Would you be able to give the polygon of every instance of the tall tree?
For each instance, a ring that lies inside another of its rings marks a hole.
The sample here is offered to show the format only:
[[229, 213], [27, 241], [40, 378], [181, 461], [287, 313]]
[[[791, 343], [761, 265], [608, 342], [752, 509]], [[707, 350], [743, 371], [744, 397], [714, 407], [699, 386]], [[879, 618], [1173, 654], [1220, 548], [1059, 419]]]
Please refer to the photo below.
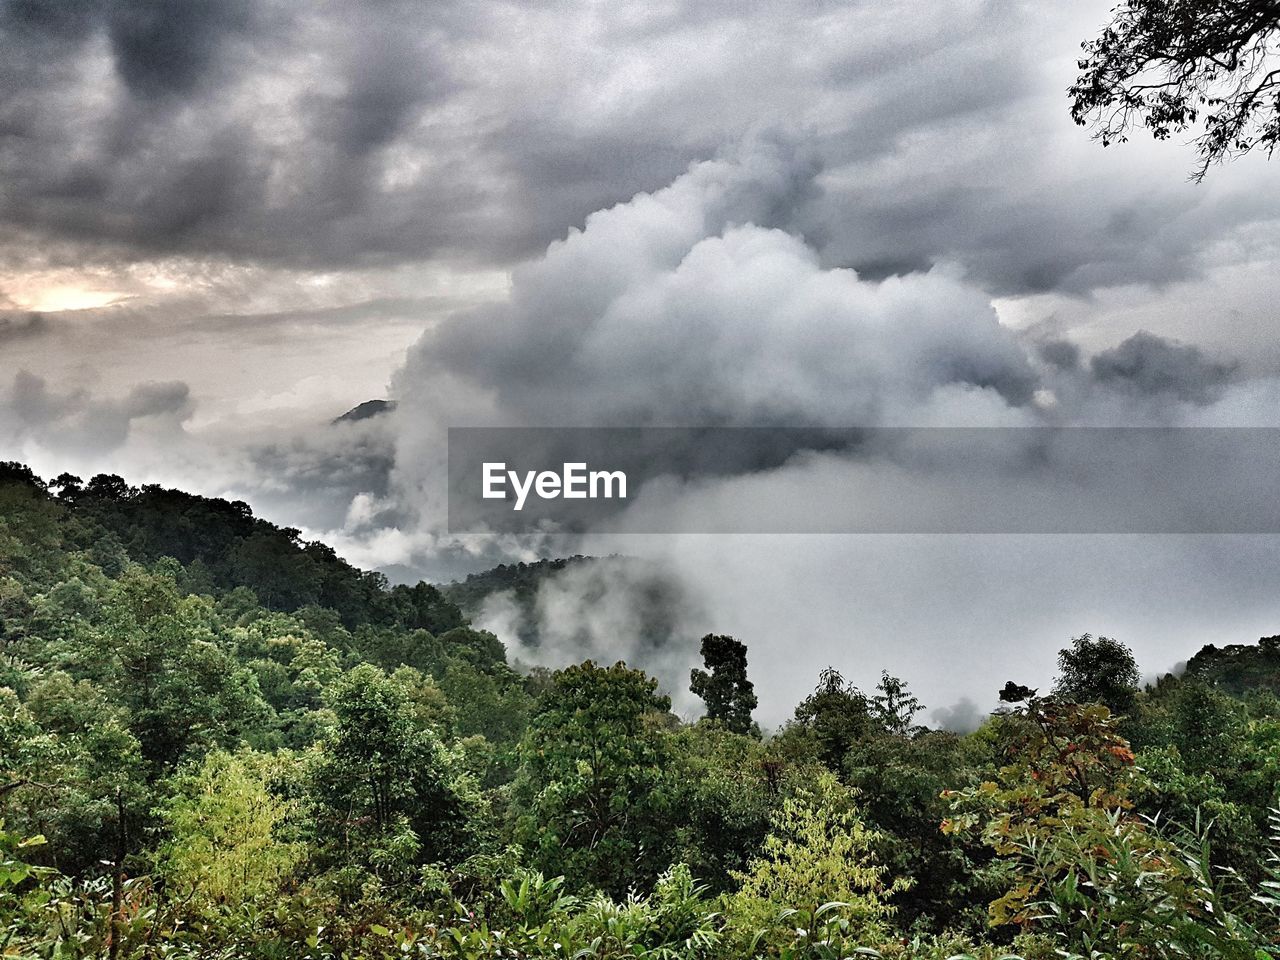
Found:
[[705, 670], [695, 669], [691, 671], [691, 691], [705, 702], [707, 718], [723, 723], [728, 729], [736, 733], [745, 734], [753, 730], [752, 712], [759, 703], [753, 685], [747, 676], [747, 648], [743, 643], [730, 636], [708, 634], [702, 638], [701, 649]]
[[847, 752], [855, 743], [879, 734], [883, 729], [874, 714], [874, 704], [854, 685], [846, 681], [840, 672], [829, 666], [820, 673], [818, 686], [795, 710], [796, 725], [811, 735], [817, 743], [819, 758], [833, 771], [841, 771]]
[[911, 693], [904, 681], [891, 675], [886, 671], [882, 671], [881, 679], [877, 686], [877, 693], [872, 699], [873, 708], [876, 716], [887, 731], [892, 734], [905, 735], [912, 732], [914, 718], [924, 708], [920, 700]]
[[662, 726], [671, 701], [657, 693], [657, 681], [620, 663], [604, 668], [589, 661], [557, 671], [520, 748], [521, 765], [515, 788], [518, 838], [532, 851], [537, 866], [550, 874], [563, 874], [574, 886], [598, 888], [622, 896], [633, 883], [651, 881], [668, 863], [666, 853], [672, 838], [662, 819], [664, 772], [670, 761], [669, 739]]
[[460, 859], [468, 840], [466, 825], [468, 791], [452, 771], [451, 757], [433, 731], [422, 726], [402, 679], [389, 677], [374, 665], [359, 664], [325, 690], [325, 700], [336, 720], [320, 745], [314, 770], [314, 791], [320, 803], [322, 824], [331, 830], [340, 848], [374, 848], [383, 843], [409, 861], [421, 856], [439, 859]]
[[1105, 637], [1094, 638], [1088, 633], [1073, 639], [1071, 647], [1061, 650], [1058, 656], [1060, 674], [1054, 687], [1055, 696], [1078, 703], [1102, 703], [1113, 712], [1125, 712], [1132, 709], [1139, 686], [1140, 675], [1136, 661], [1130, 649], [1121, 642]]
[[1212, 164], [1257, 148], [1270, 155], [1280, 137], [1280, 68], [1275, 49], [1280, 20], [1280, 0], [1122, 0], [1099, 37], [1084, 43], [1078, 78], [1069, 90], [1072, 117], [1081, 125], [1092, 124], [1102, 145], [1125, 141], [1132, 126], [1144, 126], [1158, 141], [1192, 130], [1199, 159], [1193, 178], [1200, 181]]

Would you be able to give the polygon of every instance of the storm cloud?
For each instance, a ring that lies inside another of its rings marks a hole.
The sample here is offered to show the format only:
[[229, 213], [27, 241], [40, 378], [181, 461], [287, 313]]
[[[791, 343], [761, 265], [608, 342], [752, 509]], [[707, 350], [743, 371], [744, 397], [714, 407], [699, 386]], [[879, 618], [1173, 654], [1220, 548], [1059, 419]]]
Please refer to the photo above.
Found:
[[[805, 197], [818, 170], [810, 157], [763, 138], [751, 148], [692, 166], [665, 188], [598, 212], [539, 257], [517, 267], [506, 301], [433, 323], [392, 383], [401, 404], [393, 495], [417, 507], [416, 529], [441, 529], [440, 475], [445, 425], [766, 424], [997, 426], [1234, 424], [1245, 407], [1269, 426], [1280, 422], [1275, 403], [1244, 398], [1275, 389], [1275, 379], [1239, 377], [1232, 361], [1151, 333], [1138, 334], [1091, 355], [1071, 341], [1000, 324], [989, 293], [973, 280], [941, 268], [879, 279], [824, 265], [777, 198]], [[915, 678], [931, 699], [963, 687], [970, 701], [937, 710], [940, 721], [965, 727], [995, 700], [989, 670], [964, 652], [969, 646], [991, 652], [1011, 675], [1042, 683], [1052, 674], [1052, 643], [1117, 620], [1144, 656], [1158, 656], [1161, 642], [1142, 621], [1136, 600], [1221, 551], [1173, 537], [882, 537], [841, 539], [680, 537], [672, 541], [604, 534], [557, 542], [543, 537], [536, 551], [633, 552], [652, 558], [706, 603], [707, 620], [747, 638], [771, 682], [762, 710], [776, 721], [812, 680], [793, 669], [797, 649], [815, 671], [829, 661], [868, 686], [882, 667]], [[710, 515], [761, 490], [758, 511], [785, 518], [788, 504], [823, 506], [840, 494], [859, 501], [858, 475], [837, 457], [803, 458], [750, 477], [717, 479], [659, 501], [655, 509]], [[634, 632], [620, 627], [551, 648], [562, 660], [583, 653], [650, 664]], [[1105, 463], [1067, 462], [1038, 466], [1052, 480], [1106, 479]], [[918, 460], [891, 478], [894, 486], [931, 482], [949, 466]], [[513, 644], [520, 634], [499, 596], [485, 621]], [[592, 591], [564, 583], [564, 609], [590, 610]], [[1221, 566], [1220, 597], [1254, 594], [1256, 577], [1233, 584]], [[998, 459], [980, 464], [980, 479], [999, 495], [1002, 466]], [[435, 557], [452, 539], [437, 534], [418, 547]], [[1255, 561], [1274, 547], [1260, 537], [1247, 542]], [[791, 592], [797, 585], [816, 610], [801, 613]], [[1189, 645], [1203, 621], [1175, 631]], [[842, 633], [841, 617], [858, 626], [856, 638]], [[955, 628], [930, 637], [940, 617]], [[1086, 598], [1073, 614], [1069, 597]]]
[[[1201, 639], [1234, 643], [1277, 628], [1269, 538], [799, 538], [455, 537], [442, 534], [443, 429], [466, 424], [935, 426], [1252, 425], [1280, 424], [1280, 352], [1275, 347], [1280, 167], [1254, 157], [1187, 184], [1188, 153], [1172, 142], [1101, 150], [1069, 121], [1065, 96], [1079, 43], [1107, 20], [1107, 3], [1035, 8], [1009, 0], [715, 2], [487, 4], [406, 0], [85, 0], [79, 4], [0, 1], [0, 445], [44, 473], [109, 471], [236, 499], [399, 579], [446, 578], [502, 561], [579, 551], [636, 553], [689, 598], [663, 657], [651, 658], [625, 600], [634, 577], [566, 578], [542, 617], [563, 625], [557, 654], [639, 657], [678, 687], [699, 629], [738, 633], [750, 644], [766, 721], [781, 719], [827, 662], [869, 687], [883, 666], [913, 681], [945, 722], [964, 725], [989, 705], [992, 675], [1041, 683], [1057, 646], [1084, 630], [1120, 634], [1148, 665], [1172, 662]], [[684, 492], [683, 507], [713, 511], [755, 483], [777, 503], [818, 501], [847, 464], [798, 452], [754, 477], [726, 477]], [[375, 398], [399, 401], [392, 415], [334, 424], [344, 411]]]
[[1175, 399], [1201, 404], [1207, 404], [1220, 397], [1224, 386], [1233, 379], [1239, 364], [1212, 359], [1196, 346], [1173, 342], [1145, 331], [1140, 331], [1118, 345], [1091, 358], [1091, 367], [1094, 377], [1102, 383], [1149, 395], [1167, 395]]
[[850, 269], [824, 269], [817, 254], [795, 235], [770, 224], [789, 198], [804, 193], [815, 171], [807, 160], [765, 141], [737, 156], [695, 164], [669, 186], [592, 215], [584, 226], [516, 270], [507, 303], [455, 315], [432, 327], [415, 346], [394, 382], [404, 426], [396, 463], [403, 483], [435, 518], [441, 517], [444, 427], [467, 425], [603, 426], [686, 425], [863, 426], [930, 423], [942, 418], [1017, 423], [1036, 390], [1036, 372], [1016, 338], [1001, 326], [987, 296], [943, 270], [865, 283]]
[[[584, 225], [515, 270], [507, 301], [473, 311], [461, 311], [431, 326], [412, 350], [392, 386], [402, 404], [395, 476], [406, 500], [420, 506], [423, 525], [443, 529], [445, 492], [442, 487], [445, 427], [476, 426], [1022, 427], [1206, 425], [1237, 376], [1235, 363], [1153, 334], [1141, 332], [1083, 362], [1078, 345], [1018, 334], [1000, 322], [990, 295], [972, 280], [942, 268], [868, 280], [849, 268], [830, 268], [779, 211], [792, 210], [818, 172], [810, 158], [765, 139], [718, 159], [695, 164], [668, 186], [591, 215]], [[1082, 487], [1115, 488], [1118, 455], [1136, 457], [1137, 449], [1078, 433], [1049, 444], [1034, 432], [1014, 430], [977, 442], [906, 443], [904, 451], [880, 450], [888, 470], [864, 456], [840, 465], [826, 455], [788, 464], [786, 456], [810, 449], [808, 435], [797, 431], [794, 449], [769, 452], [741, 483], [721, 466], [706, 473], [722, 486], [663, 487], [659, 496], [635, 495], [636, 506], [662, 529], [715, 530], [724, 501], [739, 499], [748, 515], [772, 517], [778, 524], [750, 530], [881, 529], [862, 516], [919, 514], [921, 529], [951, 529], [945, 515], [961, 486], [989, 492], [982, 508], [974, 495], [965, 501], [983, 516], [1027, 515], [1011, 529], [1177, 529], [1186, 490], [1157, 512], [1147, 484], [1110, 504], [1086, 494], [1073, 515], [1065, 508], [1037, 526], [1035, 504]], [[1156, 476], [1177, 477], [1176, 448], [1142, 450]], [[821, 519], [840, 489], [853, 506], [851, 526]], [[670, 434], [665, 442], [699, 443], [700, 434]], [[1013, 485], [1029, 476], [1037, 482], [1031, 491]], [[779, 434], [751, 434], [775, 443]], [[819, 513], [797, 514], [807, 504]]]
[[41, 378], [26, 371], [18, 371], [6, 397], [0, 404], [0, 435], [8, 447], [20, 449], [30, 440], [64, 451], [76, 458], [110, 453], [123, 446], [136, 423], [149, 422], [153, 428], [169, 434], [178, 431], [191, 412], [189, 387], [183, 382], [149, 382], [136, 385], [123, 396], [116, 398], [96, 397], [83, 391], [60, 393], [54, 390]]
[[[127, 261], [175, 254], [326, 270], [435, 258], [465, 265], [508, 265], [532, 255], [593, 212], [668, 183], [681, 171], [763, 131], [808, 152], [820, 174], [774, 213], [808, 240], [825, 267], [849, 266], [872, 279], [954, 262], [994, 292], [1067, 291], [1195, 276], [1211, 243], [1280, 214], [1273, 191], [1249, 189], [1229, 172], [1203, 190], [1180, 182], [1177, 153], [1143, 154], [1138, 164], [1098, 152], [1069, 122], [1063, 96], [1077, 42], [1101, 21], [1106, 9], [1033, 10], [1006, 0], [939, 4], [901, 0], [890, 8], [808, 0], [759, 5], [677, 2], [635, 10], [571, 0], [531, 7], [381, 0], [296, 5], [273, 0], [91, 0], [73, 5], [6, 0], [0, 8], [0, 171], [8, 187], [0, 200], [0, 221], [49, 242], [71, 242], [99, 257]], [[1162, 180], [1145, 174], [1153, 163], [1171, 175]]]
[[0, 343], [7, 341], [39, 336], [45, 329], [46, 321], [42, 314], [34, 312], [0, 312]]

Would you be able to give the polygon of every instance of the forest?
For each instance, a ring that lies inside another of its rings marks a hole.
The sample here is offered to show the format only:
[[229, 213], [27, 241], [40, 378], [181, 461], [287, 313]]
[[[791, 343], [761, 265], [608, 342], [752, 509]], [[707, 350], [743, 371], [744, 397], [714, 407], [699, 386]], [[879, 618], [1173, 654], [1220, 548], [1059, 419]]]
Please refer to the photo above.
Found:
[[[815, 663], [813, 691], [777, 730], [758, 726], [746, 642], [726, 635], [687, 638], [704, 662], [688, 679], [706, 714], [693, 722], [677, 717], [655, 679], [622, 663], [517, 669], [495, 635], [474, 629], [449, 593], [429, 584], [393, 586], [291, 530], [255, 518], [248, 506], [105, 477], [42, 479], [17, 462], [0, 465], [0, 956], [51, 958], [727, 958], [1280, 957], [1280, 821], [1280, 637], [1193, 653], [1184, 672], [1145, 685], [1130, 649], [1107, 636], [1064, 637], [1051, 690], [1005, 682], [997, 709], [971, 734], [928, 728], [907, 682], [883, 672], [875, 689], [860, 690], [835, 668]], [[496, 577], [534, 591], [534, 573], [510, 566]]]

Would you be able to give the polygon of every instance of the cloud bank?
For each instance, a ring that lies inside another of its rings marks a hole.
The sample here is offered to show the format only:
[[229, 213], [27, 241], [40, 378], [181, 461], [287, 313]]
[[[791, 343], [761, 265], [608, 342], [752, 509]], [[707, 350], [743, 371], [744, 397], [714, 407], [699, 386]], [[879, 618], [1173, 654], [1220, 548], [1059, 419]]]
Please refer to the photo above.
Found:
[[1270, 192], [1228, 170], [1205, 190], [1182, 183], [1184, 155], [1137, 146], [1104, 155], [1071, 125], [1064, 97], [1078, 43], [1105, 20], [1105, 4], [1037, 10], [1006, 0], [900, 0], [888, 6], [800, 0], [750, 6], [673, 0], [634, 10], [570, 0], [530, 7], [402, 0], [325, 0], [302, 7], [279, 0], [89, 0], [71, 5], [6, 0], [0, 6], [0, 133], [2, 137], [0, 219], [21, 238], [4, 255], [27, 265], [66, 244], [79, 261], [124, 262], [171, 256], [327, 270], [434, 259], [464, 265], [513, 264], [536, 253], [592, 212], [665, 185], [686, 168], [763, 129], [805, 146], [821, 173], [779, 213], [799, 227], [826, 266], [850, 266], [873, 278], [955, 262], [993, 292], [1088, 291], [1116, 284], [1175, 281], [1200, 272], [1206, 248], [1280, 213]]
[[[798, 0], [752, 5], [685, 0], [630, 6], [563, 0], [532, 6], [379, 0], [86, 1], [72, 5], [0, 0], [0, 447], [48, 472], [108, 470], [240, 499], [400, 578], [451, 576], [501, 560], [588, 548], [553, 538], [451, 538], [441, 534], [441, 430], [456, 424], [1275, 425], [1280, 408], [1275, 323], [1279, 168], [1255, 158], [1219, 171], [1201, 188], [1184, 182], [1189, 157], [1171, 143], [1100, 151], [1069, 123], [1064, 95], [1078, 42], [1106, 21], [1105, 2], [1047, 9], [1001, 0], [899, 0], [887, 5]], [[882, 665], [921, 682], [934, 704], [955, 701], [946, 680], [982, 706], [993, 672], [1032, 680], [1070, 632], [1117, 632], [1152, 663], [1167, 663], [1216, 631], [1275, 633], [1270, 541], [1086, 540], [623, 540], [598, 547], [645, 553], [704, 601], [713, 629], [742, 633], [762, 671], [765, 711], [796, 700], [824, 660], [870, 686]], [[820, 458], [771, 471], [772, 497], [813, 498], [841, 465]], [[574, 641], [636, 657], [644, 649], [620, 612]], [[712, 511], [754, 477], [703, 484], [683, 506]], [[329, 422], [359, 402], [384, 397], [401, 401], [395, 413], [352, 425]], [[591, 623], [593, 585], [547, 607]]]

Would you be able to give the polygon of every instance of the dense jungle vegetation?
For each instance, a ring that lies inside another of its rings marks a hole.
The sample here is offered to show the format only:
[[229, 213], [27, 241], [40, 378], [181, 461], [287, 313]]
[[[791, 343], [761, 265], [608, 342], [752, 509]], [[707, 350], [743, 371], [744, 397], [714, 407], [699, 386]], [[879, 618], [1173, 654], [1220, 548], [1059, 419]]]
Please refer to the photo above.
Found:
[[926, 728], [908, 686], [886, 673], [875, 690], [861, 691], [829, 667], [781, 730], [761, 733], [744, 643], [727, 636], [701, 638], [704, 667], [689, 678], [706, 717], [682, 722], [653, 678], [620, 663], [516, 673], [496, 637], [472, 628], [452, 599], [431, 585], [397, 586], [347, 565], [329, 549], [253, 517], [247, 506], [101, 477], [45, 482], [17, 463], [0, 466], [0, 957], [501, 958], [1184, 957], [1280, 957], [1280, 870], [1271, 840], [1280, 768], [1280, 638], [1196, 654], [1185, 673], [1143, 688], [1131, 652], [1113, 639], [1079, 636], [1062, 650], [1052, 691], [1005, 684], [1002, 707], [970, 735]]

